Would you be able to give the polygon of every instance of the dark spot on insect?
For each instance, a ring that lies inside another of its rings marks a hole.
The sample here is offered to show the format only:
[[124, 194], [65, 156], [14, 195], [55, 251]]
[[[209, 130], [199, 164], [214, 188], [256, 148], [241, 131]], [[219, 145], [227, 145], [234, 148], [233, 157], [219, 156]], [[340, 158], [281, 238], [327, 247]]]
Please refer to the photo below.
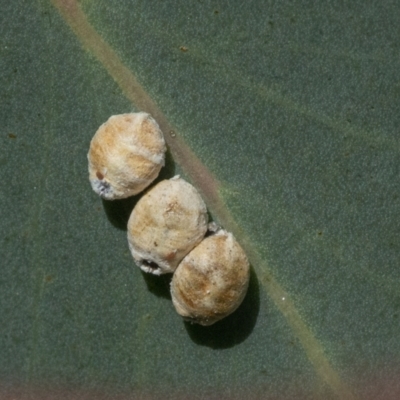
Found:
[[176, 254], [176, 251], [174, 251], [170, 253], [166, 256], [166, 260], [168, 261], [172, 261], [174, 258]]
[[324, 233], [322, 231], [318, 231], [318, 235], [320, 236]]
[[142, 263], [143, 265], [152, 269], [155, 270], [159, 269], [158, 263], [157, 265], [155, 262], [148, 260], [143, 260]]
[[104, 196], [109, 193], [110, 189], [110, 184], [108, 182], [102, 181], [99, 190], [99, 194], [100, 196]]
[[216, 232], [212, 230], [208, 229], [206, 232], [204, 237], [209, 237], [215, 234]]
[[96, 174], [97, 178], [100, 180], [104, 179], [104, 176], [101, 172], [97, 171]]
[[184, 46], [180, 46], [179, 49], [183, 52], [187, 52], [188, 50], [188, 48]]
[[18, 137], [14, 134], [13, 133], [9, 133], [8, 136], [10, 139], [14, 139]]

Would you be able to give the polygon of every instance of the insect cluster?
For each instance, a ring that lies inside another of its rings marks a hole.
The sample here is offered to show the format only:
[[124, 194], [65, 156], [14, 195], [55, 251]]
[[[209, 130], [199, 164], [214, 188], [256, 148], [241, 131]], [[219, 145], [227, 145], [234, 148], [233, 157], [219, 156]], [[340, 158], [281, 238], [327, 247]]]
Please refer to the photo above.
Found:
[[[211, 325], [235, 311], [241, 303], [247, 291], [250, 274], [249, 265], [246, 255], [232, 234], [209, 223], [206, 206], [198, 191], [190, 184], [178, 176], [160, 182], [146, 191], [134, 207], [128, 222], [128, 244], [135, 263], [145, 272], [157, 275], [172, 273], [171, 288], [172, 301], [177, 312], [186, 320], [203, 325]], [[88, 155], [89, 167], [89, 177], [93, 190], [103, 198], [109, 200], [125, 198], [139, 193], [151, 185], [165, 163], [166, 146], [163, 135], [156, 121], [148, 113], [140, 112], [113, 116], [98, 129], [91, 142]]]

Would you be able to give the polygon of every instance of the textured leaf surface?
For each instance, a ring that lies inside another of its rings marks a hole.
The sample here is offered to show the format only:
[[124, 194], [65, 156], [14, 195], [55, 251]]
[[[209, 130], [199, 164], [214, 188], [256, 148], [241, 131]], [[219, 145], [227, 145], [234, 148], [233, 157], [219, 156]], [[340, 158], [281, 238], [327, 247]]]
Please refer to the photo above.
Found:
[[[123, 2], [58, 0], [18, 1], [3, 5], [0, 20], [0, 78], [1, 108], [0, 167], [2, 176], [0, 242], [0, 394], [2, 398], [166, 398], [365, 399], [398, 399], [400, 395], [400, 239], [400, 139], [400, 33], [398, 26], [400, 3], [393, 1], [313, 2], [235, 1], [127, 1]], [[126, 241], [126, 219], [136, 199], [110, 203], [100, 201], [88, 184], [86, 155], [92, 134], [110, 115], [143, 109], [155, 115], [166, 135], [170, 151], [162, 179], [180, 172], [200, 189], [214, 218], [234, 233], [248, 253], [253, 269], [250, 291], [241, 308], [229, 318], [209, 328], [187, 325], [176, 315], [169, 297], [168, 279], [144, 276], [133, 263]]]

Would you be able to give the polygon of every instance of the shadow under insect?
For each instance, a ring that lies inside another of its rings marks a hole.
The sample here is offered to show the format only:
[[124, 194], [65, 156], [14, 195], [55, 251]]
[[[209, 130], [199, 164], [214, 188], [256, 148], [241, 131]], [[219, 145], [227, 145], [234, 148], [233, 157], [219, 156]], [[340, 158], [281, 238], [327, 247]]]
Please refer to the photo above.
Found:
[[154, 275], [141, 271], [143, 277], [149, 291], [150, 292], [158, 297], [166, 298], [171, 300], [170, 283], [172, 278], [172, 274], [165, 274], [160, 276]]

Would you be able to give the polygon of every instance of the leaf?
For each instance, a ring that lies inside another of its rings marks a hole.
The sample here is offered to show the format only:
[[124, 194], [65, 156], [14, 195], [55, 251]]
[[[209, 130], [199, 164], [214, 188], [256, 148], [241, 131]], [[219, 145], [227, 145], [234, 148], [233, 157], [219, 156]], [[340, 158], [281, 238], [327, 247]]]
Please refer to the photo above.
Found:
[[[398, 3], [359, 1], [349, 3], [203, 1], [173, 2], [42, 0], [36, 3], [21, 1], [3, 5], [0, 28], [2, 122], [0, 166], [3, 177], [1, 239], [2, 274], [0, 280], [0, 394], [7, 398], [150, 398], [397, 399], [400, 395], [398, 377], [400, 364], [399, 177], [400, 164], [398, 130], [400, 114]], [[235, 234], [249, 256], [253, 270], [250, 292], [237, 313], [209, 328], [188, 325], [175, 313], [169, 297], [168, 279], [145, 276], [134, 266], [126, 241], [126, 220], [136, 200], [103, 202], [89, 189], [86, 154], [94, 132], [110, 115], [144, 109], [155, 117], [165, 133], [170, 152], [161, 179], [181, 173], [202, 192], [213, 218]]]

